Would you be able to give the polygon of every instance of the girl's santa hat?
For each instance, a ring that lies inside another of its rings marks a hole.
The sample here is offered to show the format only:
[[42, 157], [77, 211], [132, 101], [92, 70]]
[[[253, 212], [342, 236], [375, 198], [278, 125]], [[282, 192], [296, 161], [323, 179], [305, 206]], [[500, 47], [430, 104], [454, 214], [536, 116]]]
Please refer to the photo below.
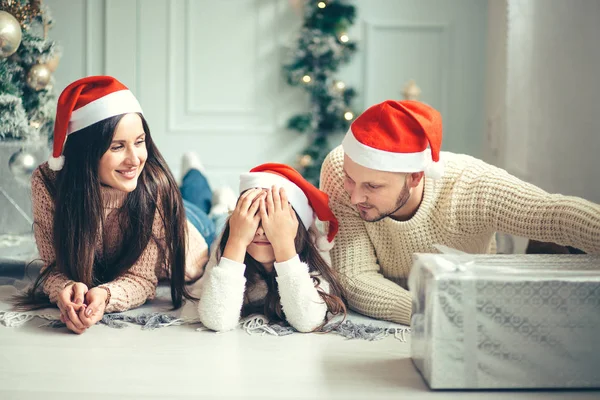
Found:
[[423, 171], [430, 178], [436, 179], [443, 177], [443, 161], [440, 161], [440, 151], [442, 140], [442, 118], [439, 112], [426, 104], [415, 101], [396, 101], [388, 100], [369, 108], [352, 123], [342, 143], [344, 153], [350, 157], [353, 161], [365, 167], [382, 171], [410, 173]]
[[253, 188], [261, 188], [270, 189], [273, 185], [284, 188], [289, 201], [307, 230], [314, 224], [317, 218], [322, 221], [328, 222], [328, 235], [317, 238], [316, 245], [321, 251], [329, 251], [333, 246], [333, 240], [338, 230], [338, 222], [328, 205], [329, 198], [327, 194], [321, 191], [303, 178], [299, 172], [287, 165], [275, 163], [266, 163], [258, 166], [240, 176], [240, 194], [246, 190]]
[[90, 76], [78, 80], [72, 83], [64, 89], [58, 100], [54, 130], [53, 151], [48, 163], [51, 169], [57, 171], [62, 169], [65, 161], [62, 152], [68, 136], [98, 122], [114, 116], [129, 113], [142, 113], [141, 106], [130, 90], [124, 85], [113, 77], [107, 76]]

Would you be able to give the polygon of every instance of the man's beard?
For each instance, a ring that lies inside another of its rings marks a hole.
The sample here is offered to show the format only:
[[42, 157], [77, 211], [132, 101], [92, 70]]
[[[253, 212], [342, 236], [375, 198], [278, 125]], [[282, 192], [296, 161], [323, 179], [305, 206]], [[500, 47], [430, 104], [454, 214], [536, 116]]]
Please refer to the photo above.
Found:
[[359, 213], [362, 219], [367, 222], [377, 222], [395, 213], [407, 203], [410, 198], [410, 190], [406, 180], [402, 189], [392, 210], [385, 211], [380, 213], [374, 217], [370, 218], [366, 218], [359, 209]]

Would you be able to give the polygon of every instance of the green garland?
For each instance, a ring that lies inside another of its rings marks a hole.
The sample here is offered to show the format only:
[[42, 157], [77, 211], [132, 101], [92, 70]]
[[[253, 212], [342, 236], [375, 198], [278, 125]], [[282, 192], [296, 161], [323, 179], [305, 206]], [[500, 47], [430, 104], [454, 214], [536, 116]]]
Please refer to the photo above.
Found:
[[283, 67], [287, 82], [293, 86], [300, 86], [310, 94], [310, 111], [291, 117], [287, 125], [289, 129], [314, 135], [312, 141], [304, 151], [300, 160], [300, 169], [305, 178], [318, 186], [321, 164], [331, 148], [328, 138], [333, 134], [346, 131], [356, 114], [352, 110], [350, 105], [357, 92], [334, 77], [340, 66], [347, 64], [357, 49], [356, 43], [350, 40], [347, 33], [355, 18], [355, 7], [341, 0], [318, 1], [308, 0], [305, 4], [304, 22], [295, 48], [291, 53], [291, 59]]

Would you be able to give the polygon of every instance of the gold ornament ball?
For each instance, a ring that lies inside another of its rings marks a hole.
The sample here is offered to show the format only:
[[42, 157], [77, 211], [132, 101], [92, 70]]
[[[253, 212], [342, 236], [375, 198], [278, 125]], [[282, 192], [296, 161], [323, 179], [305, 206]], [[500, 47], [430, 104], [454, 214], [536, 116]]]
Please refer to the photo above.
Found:
[[16, 52], [20, 45], [22, 37], [22, 31], [19, 23], [14, 16], [5, 11], [0, 11], [0, 58], [5, 58], [10, 56]]
[[39, 91], [45, 88], [49, 84], [51, 76], [50, 70], [47, 66], [42, 64], [39, 64], [32, 67], [29, 72], [27, 78], [27, 83], [30, 88], [34, 90]]

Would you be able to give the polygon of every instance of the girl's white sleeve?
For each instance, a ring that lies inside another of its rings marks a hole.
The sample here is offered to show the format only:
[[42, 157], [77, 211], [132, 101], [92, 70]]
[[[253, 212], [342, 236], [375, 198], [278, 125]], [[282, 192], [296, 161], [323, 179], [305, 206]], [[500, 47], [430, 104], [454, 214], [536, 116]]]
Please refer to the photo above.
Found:
[[[281, 304], [288, 323], [300, 332], [308, 332], [312, 331], [324, 322], [327, 311], [327, 307], [317, 290], [307, 264], [300, 261], [298, 254], [293, 258], [284, 262], [274, 264], [277, 274], [277, 279]], [[320, 288], [326, 292], [329, 290], [329, 284], [320, 276]]]
[[198, 310], [200, 321], [208, 328], [215, 331], [225, 331], [233, 329], [238, 325], [243, 304], [246, 280], [244, 276], [245, 269], [245, 265], [222, 257], [218, 265], [211, 268], [207, 266], [207, 270], [200, 283], [200, 299], [198, 305]]

